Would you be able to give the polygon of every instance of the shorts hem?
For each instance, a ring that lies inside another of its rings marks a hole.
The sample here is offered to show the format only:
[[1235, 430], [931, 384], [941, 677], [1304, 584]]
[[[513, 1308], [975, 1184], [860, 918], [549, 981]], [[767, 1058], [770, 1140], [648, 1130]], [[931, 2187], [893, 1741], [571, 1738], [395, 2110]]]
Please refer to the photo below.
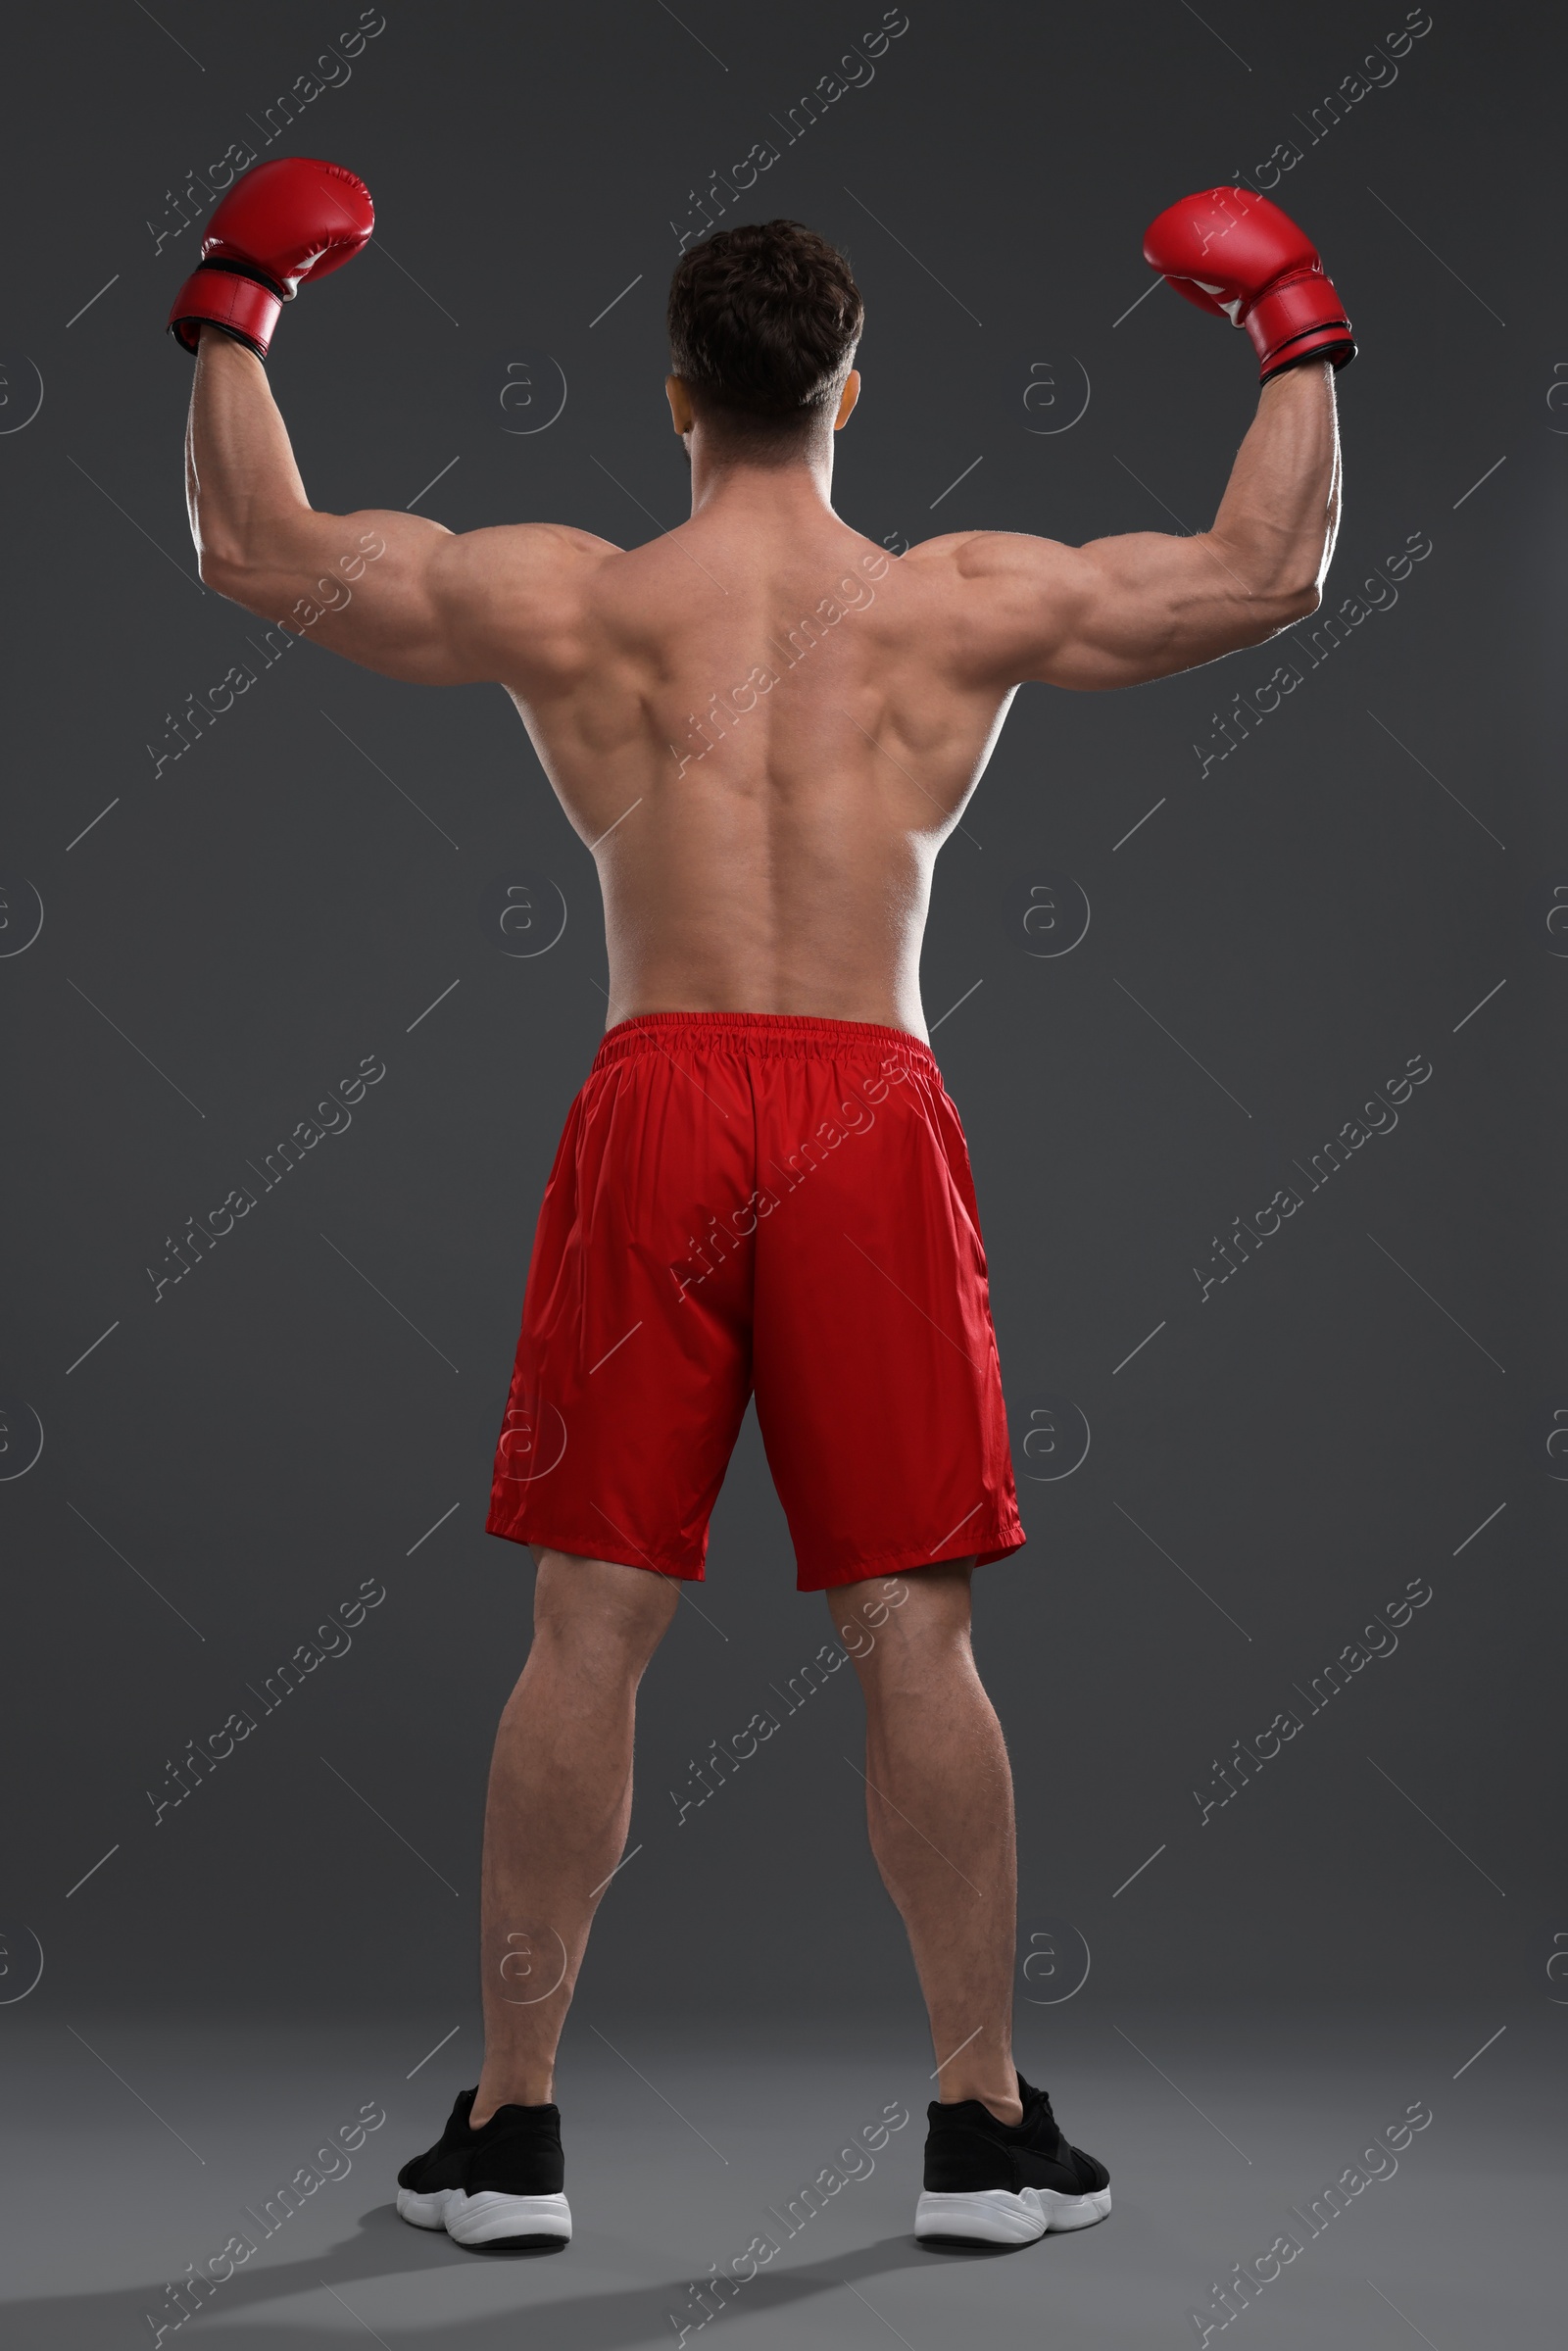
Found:
[[623, 1541], [612, 1549], [600, 1538], [570, 1536], [518, 1522], [500, 1523], [493, 1512], [486, 1517], [485, 1533], [522, 1544], [535, 1544], [572, 1555], [639, 1568], [673, 1580], [705, 1582], [704, 1562], [662, 1560], [638, 1550], [635, 1545]]
[[833, 1567], [808, 1566], [798, 1560], [797, 1590], [802, 1592], [828, 1590], [889, 1574], [914, 1571], [957, 1558], [973, 1557], [977, 1567], [992, 1563], [1022, 1548], [1028, 1538], [1016, 1521], [1010, 1528], [1004, 1525], [984, 1536], [974, 1550], [943, 1551], [939, 1558], [930, 1551], [907, 1546], [885, 1552], [858, 1555]]

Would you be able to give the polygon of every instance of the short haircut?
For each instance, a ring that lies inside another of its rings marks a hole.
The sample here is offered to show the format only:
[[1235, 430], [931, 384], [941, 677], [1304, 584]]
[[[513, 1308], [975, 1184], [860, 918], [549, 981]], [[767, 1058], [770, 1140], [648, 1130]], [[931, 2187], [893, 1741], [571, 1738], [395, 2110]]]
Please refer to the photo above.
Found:
[[814, 419], [835, 408], [863, 325], [863, 304], [845, 256], [815, 232], [793, 220], [777, 220], [720, 230], [683, 252], [672, 276], [667, 316], [672, 370], [690, 387], [695, 410], [762, 458], [793, 454], [809, 436]]

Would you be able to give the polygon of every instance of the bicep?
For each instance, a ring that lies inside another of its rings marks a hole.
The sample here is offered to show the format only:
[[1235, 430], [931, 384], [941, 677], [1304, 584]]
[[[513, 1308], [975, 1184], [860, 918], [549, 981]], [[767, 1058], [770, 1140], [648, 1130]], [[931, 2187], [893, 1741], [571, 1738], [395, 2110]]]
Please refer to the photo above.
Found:
[[1137, 533], [1110, 537], [1074, 548], [1040, 539], [990, 534], [968, 545], [961, 560], [989, 651], [1010, 682], [1044, 682], [1078, 690], [1106, 689], [1146, 682], [1197, 665], [1262, 639], [1289, 618], [1264, 606], [1208, 536]]

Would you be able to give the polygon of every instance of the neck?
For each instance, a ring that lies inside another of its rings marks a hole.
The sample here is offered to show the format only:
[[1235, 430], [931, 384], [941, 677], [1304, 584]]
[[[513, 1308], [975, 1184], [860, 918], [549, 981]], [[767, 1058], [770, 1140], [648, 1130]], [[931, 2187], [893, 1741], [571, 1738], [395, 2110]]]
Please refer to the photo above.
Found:
[[833, 444], [830, 436], [781, 465], [765, 465], [747, 462], [708, 439], [697, 426], [686, 438], [692, 475], [692, 516], [720, 511], [798, 514], [803, 520], [832, 514]]

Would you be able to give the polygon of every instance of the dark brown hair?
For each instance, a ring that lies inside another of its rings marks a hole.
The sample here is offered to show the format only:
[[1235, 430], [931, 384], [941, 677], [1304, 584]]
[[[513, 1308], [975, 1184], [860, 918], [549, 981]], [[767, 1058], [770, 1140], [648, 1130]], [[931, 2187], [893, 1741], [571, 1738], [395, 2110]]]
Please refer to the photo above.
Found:
[[718, 231], [683, 253], [672, 277], [667, 316], [672, 369], [689, 387], [698, 411], [760, 451], [793, 449], [808, 435], [813, 419], [835, 403], [863, 325], [863, 305], [845, 257], [825, 239], [797, 222], [777, 220]]

